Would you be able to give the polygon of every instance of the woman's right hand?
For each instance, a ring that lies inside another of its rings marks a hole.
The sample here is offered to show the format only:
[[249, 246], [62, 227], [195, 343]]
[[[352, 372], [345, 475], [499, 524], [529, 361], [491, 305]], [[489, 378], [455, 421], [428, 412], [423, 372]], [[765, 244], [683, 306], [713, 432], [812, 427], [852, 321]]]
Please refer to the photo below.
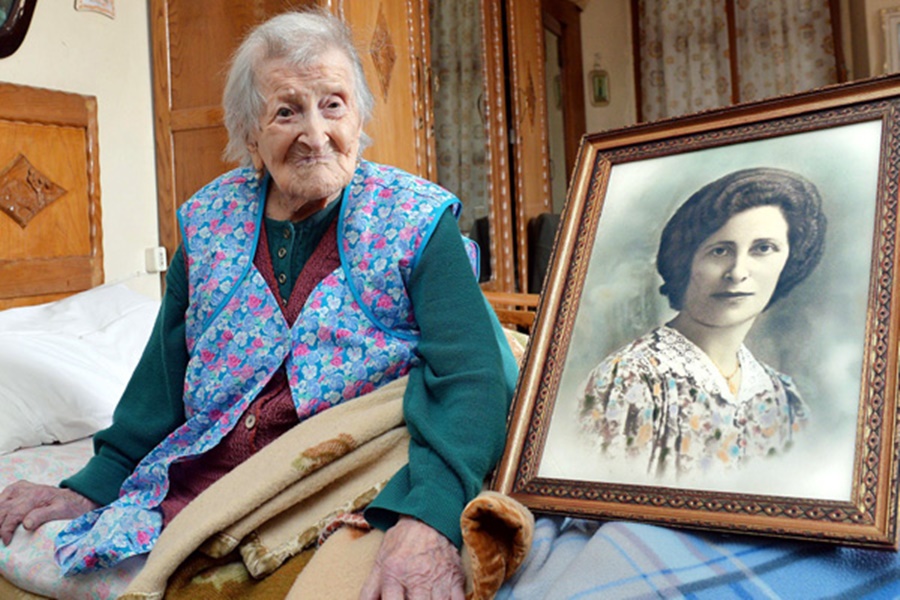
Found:
[[21, 523], [26, 530], [32, 531], [48, 521], [74, 518], [99, 507], [99, 505], [85, 497], [71, 490], [52, 486], [34, 484], [23, 480], [11, 484], [0, 493], [0, 540], [8, 546], [16, 529]]

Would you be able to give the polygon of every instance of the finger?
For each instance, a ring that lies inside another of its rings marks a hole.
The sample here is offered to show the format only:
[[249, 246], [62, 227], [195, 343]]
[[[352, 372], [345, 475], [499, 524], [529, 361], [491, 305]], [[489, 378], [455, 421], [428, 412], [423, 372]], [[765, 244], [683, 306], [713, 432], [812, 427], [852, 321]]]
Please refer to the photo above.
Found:
[[57, 496], [48, 503], [33, 507], [25, 516], [23, 520], [23, 527], [28, 530], [34, 530], [49, 521], [64, 519], [71, 519], [83, 513], [82, 509], [74, 504], [65, 497]]
[[15, 527], [7, 527], [5, 519], [3, 523], [0, 527], [0, 539], [5, 547], [10, 544]]
[[62, 517], [57, 516], [61, 511], [60, 507], [53, 505], [56, 503], [49, 505], [35, 508], [25, 515], [22, 521], [23, 528], [27, 530], [32, 531], [38, 528], [46, 522], [58, 519]]
[[430, 600], [464, 600], [465, 596], [463, 587], [464, 583], [463, 579], [458, 572], [448, 574], [435, 580], [431, 586], [429, 595], [425, 596]]
[[[415, 587], [407, 588], [405, 598], [408, 600], [432, 600], [432, 591], [426, 587], [422, 586], [417, 586]], [[441, 596], [441, 599], [447, 600], [447, 596]], [[400, 598], [404, 598], [404, 596], [399, 596]], [[433, 596], [436, 598], [439, 596]]]
[[22, 498], [17, 501], [12, 501], [8, 503], [7, 511], [0, 521], [0, 537], [5, 545], [9, 545], [16, 529], [21, 523], [31, 506], [25, 503]]
[[365, 582], [361, 590], [359, 598], [361, 600], [379, 600], [380, 596], [381, 577], [379, 568], [376, 566], [370, 573]]
[[5, 487], [0, 494], [0, 504], [10, 501], [14, 501], [18, 497], [27, 495], [27, 488], [33, 484], [23, 480], [19, 480]]
[[20, 479], [3, 490], [3, 501], [0, 505], [0, 539], [5, 545], [9, 545], [16, 529], [21, 524], [32, 510], [48, 503], [51, 497], [47, 492], [53, 488], [34, 484]]
[[411, 589], [407, 595], [403, 585], [396, 579], [389, 577], [383, 579], [380, 600], [404, 600], [405, 598], [409, 600], [419, 600], [423, 596], [414, 596]]
[[21, 522], [23, 517], [22, 513], [10, 512], [0, 522], [0, 540], [2, 540], [5, 545], [9, 545], [16, 529]]
[[[448, 597], [452, 600], [465, 600], [465, 593], [464, 584], [456, 581], [456, 585], [454, 585], [450, 591], [449, 596], [443, 596]], [[435, 600], [438, 598], [436, 595]]]

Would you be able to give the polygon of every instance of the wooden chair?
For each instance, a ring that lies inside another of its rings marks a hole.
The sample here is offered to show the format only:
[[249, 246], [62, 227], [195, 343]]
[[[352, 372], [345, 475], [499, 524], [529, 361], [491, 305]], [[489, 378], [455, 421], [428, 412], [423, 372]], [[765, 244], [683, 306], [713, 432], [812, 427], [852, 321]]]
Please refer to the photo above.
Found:
[[540, 297], [539, 294], [523, 293], [512, 293], [487, 291], [483, 293], [494, 309], [501, 324], [523, 332], [527, 334], [531, 334]]

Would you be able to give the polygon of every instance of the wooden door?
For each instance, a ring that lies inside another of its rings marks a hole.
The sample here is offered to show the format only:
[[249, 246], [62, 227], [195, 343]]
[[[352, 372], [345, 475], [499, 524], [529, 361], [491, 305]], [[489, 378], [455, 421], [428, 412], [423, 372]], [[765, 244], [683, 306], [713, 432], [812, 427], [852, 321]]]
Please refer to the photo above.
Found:
[[552, 210], [549, 173], [549, 159], [542, 12], [540, 0], [506, 0], [508, 48], [509, 90], [508, 95], [510, 104], [514, 193], [514, 213], [517, 289], [503, 291], [526, 291], [529, 278], [527, 227], [530, 221], [541, 214]]
[[345, 17], [353, 30], [376, 101], [375, 118], [367, 130], [376, 142], [363, 154], [371, 160], [392, 164], [426, 177], [434, 173], [433, 152], [429, 152], [429, 97], [423, 92], [423, 64], [427, 64], [426, 11], [421, 0], [392, 1], [350, 0], [150, 0], [160, 244], [172, 255], [180, 240], [175, 210], [199, 188], [234, 165], [225, 163], [221, 156], [228, 138], [222, 120], [221, 97], [230, 56], [249, 29], [263, 20], [284, 10], [317, 4]]
[[491, 199], [490, 230], [491, 279], [482, 286], [489, 291], [512, 293], [527, 291], [529, 276], [527, 227], [530, 220], [551, 208], [544, 72], [543, 30], [540, 0], [482, 0], [484, 103], [490, 173], [488, 184]]
[[482, 9], [484, 85], [485, 89], [484, 116], [487, 130], [489, 171], [488, 185], [491, 204], [489, 216], [491, 271], [491, 279], [482, 286], [486, 290], [512, 293], [517, 291], [517, 284], [513, 217], [515, 205], [510, 177], [511, 169], [509, 147], [510, 131], [508, 115], [505, 39], [505, 24], [503, 0], [482, 0]]
[[560, 101], [562, 105], [564, 136], [564, 155], [565, 173], [572, 174], [575, 168], [581, 138], [586, 132], [585, 97], [583, 91], [584, 79], [580, 19], [581, 7], [569, 0], [542, 0], [543, 24], [544, 28], [551, 33], [558, 47], [557, 53], [561, 78], [559, 87]]

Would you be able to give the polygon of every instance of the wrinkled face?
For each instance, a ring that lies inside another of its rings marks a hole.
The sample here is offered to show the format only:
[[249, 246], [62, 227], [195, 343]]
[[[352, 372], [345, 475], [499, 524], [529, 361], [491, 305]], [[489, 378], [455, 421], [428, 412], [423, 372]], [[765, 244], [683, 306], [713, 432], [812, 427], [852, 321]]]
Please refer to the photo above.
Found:
[[338, 50], [328, 50], [314, 64], [299, 68], [282, 59], [271, 60], [263, 64], [257, 73], [265, 103], [257, 134], [249, 145], [254, 164], [258, 169], [264, 166], [271, 176], [275, 189], [270, 191], [278, 194], [297, 211], [305, 204], [333, 200], [350, 181], [356, 166], [363, 123], [354, 97], [352, 67], [346, 56]]
[[701, 243], [692, 260], [690, 279], [685, 294], [682, 313], [697, 323], [709, 327], [727, 327], [743, 324], [756, 318], [766, 308], [789, 256], [788, 224], [780, 208], [776, 206], [760, 206], [743, 211], [733, 216], [718, 230]]

